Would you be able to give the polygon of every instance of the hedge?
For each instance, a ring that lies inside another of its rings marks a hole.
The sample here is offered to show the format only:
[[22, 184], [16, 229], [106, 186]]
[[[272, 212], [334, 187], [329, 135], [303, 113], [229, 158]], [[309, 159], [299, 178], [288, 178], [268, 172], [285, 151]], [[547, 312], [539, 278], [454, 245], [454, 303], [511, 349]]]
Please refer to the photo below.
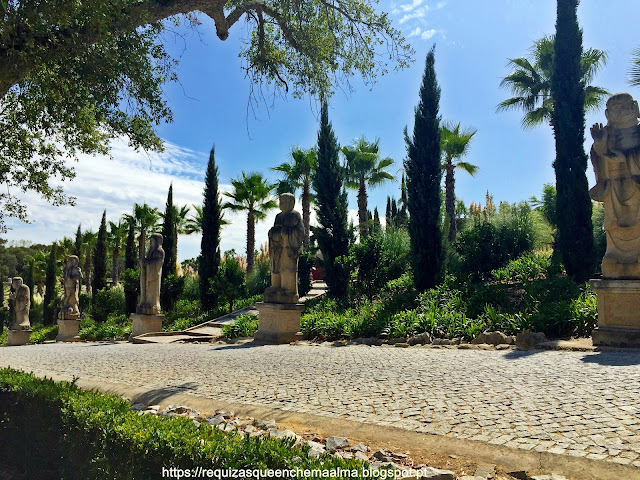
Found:
[[162, 478], [163, 467], [222, 469], [330, 469], [343, 468], [360, 470], [363, 465], [360, 461], [340, 459], [328, 456], [313, 458], [307, 455], [308, 448], [293, 448], [294, 439], [262, 439], [232, 432], [226, 433], [203, 422], [199, 425], [187, 418], [139, 415], [131, 410], [128, 402], [117, 396], [81, 390], [73, 383], [39, 379], [32, 375], [9, 369], [0, 369], [0, 472], [12, 474], [19, 478], [66, 479], [139, 479]]

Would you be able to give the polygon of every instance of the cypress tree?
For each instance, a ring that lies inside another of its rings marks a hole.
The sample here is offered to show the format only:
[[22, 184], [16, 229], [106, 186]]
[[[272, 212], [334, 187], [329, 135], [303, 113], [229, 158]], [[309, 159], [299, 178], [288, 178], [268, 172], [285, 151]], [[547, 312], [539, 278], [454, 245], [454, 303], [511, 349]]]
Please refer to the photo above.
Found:
[[407, 205], [407, 197], [405, 176], [403, 172], [401, 183], [401, 194], [400, 201], [401, 207], [398, 212], [398, 220], [397, 222], [399, 226], [406, 227], [408, 222]]
[[43, 325], [52, 325], [55, 320], [56, 307], [55, 302], [56, 294], [55, 290], [56, 284], [56, 258], [57, 252], [55, 243], [53, 243], [50, 250], [50, 254], [47, 261], [46, 267], [45, 286], [45, 290], [43, 310]]
[[81, 230], [81, 225], [79, 224], [77, 229], [73, 252], [73, 255], [76, 255], [80, 261], [80, 259], [82, 250], [83, 238]]
[[328, 118], [328, 107], [325, 99], [321, 108], [321, 122], [318, 137], [318, 143], [317, 166], [312, 178], [313, 187], [316, 193], [316, 206], [318, 226], [313, 229], [316, 240], [323, 256], [323, 263], [326, 273], [325, 280], [327, 284], [329, 295], [335, 298], [343, 297], [347, 294], [348, 278], [349, 272], [335, 259], [339, 257], [348, 255], [350, 233], [348, 225], [348, 209], [347, 194], [343, 186], [344, 171], [338, 160], [339, 147], [331, 125]]
[[416, 288], [423, 291], [433, 287], [441, 280], [443, 265], [442, 234], [440, 229], [441, 189], [442, 169], [441, 165], [439, 105], [440, 91], [436, 78], [434, 45], [427, 55], [422, 85], [420, 89], [420, 101], [415, 110], [415, 120], [412, 140], [408, 134], [405, 126], [405, 137], [408, 157], [405, 162], [408, 213], [412, 263]]
[[30, 304], [33, 305], [34, 301], [34, 292], [35, 282], [34, 278], [35, 274], [35, 258], [31, 257], [28, 262], [28, 266], [26, 278], [24, 280], [25, 285], [29, 286], [30, 294]]
[[173, 189], [171, 184], [169, 188], [162, 231], [163, 239], [163, 248], [165, 252], [165, 256], [162, 271], [162, 278], [163, 284], [168, 275], [176, 275], [177, 248], [176, 235], [177, 231], [175, 210], [173, 204]]
[[202, 307], [205, 312], [215, 308], [218, 300], [215, 292], [210, 291], [210, 281], [216, 277], [221, 262], [220, 247], [220, 232], [223, 217], [218, 184], [218, 169], [215, 162], [215, 145], [211, 150], [205, 179], [204, 198], [202, 213], [202, 230], [201, 251], [198, 270], [199, 274]]
[[106, 209], [103, 213], [96, 244], [94, 248], [93, 257], [93, 273], [92, 284], [94, 295], [97, 291], [106, 287], [106, 254], [107, 250], [106, 239], [107, 230], [106, 225]]
[[388, 195], [387, 197], [386, 212], [385, 217], [386, 221], [386, 225], [387, 227], [391, 225], [392, 224], [391, 207], [391, 199]]
[[395, 198], [393, 198], [391, 204], [391, 222], [396, 228], [398, 225], [398, 212], [397, 203]]
[[[125, 270], [136, 270], [138, 259], [135, 237], [135, 220], [130, 217], [125, 254]], [[126, 314], [129, 315], [136, 311], [137, 301], [137, 285], [132, 283], [130, 278], [126, 277], [124, 282], [125, 306]]]
[[587, 158], [584, 148], [585, 113], [584, 108], [585, 86], [581, 79], [582, 32], [578, 25], [577, 16], [578, 0], [558, 0], [554, 58], [551, 79], [551, 94], [553, 102], [552, 122], [556, 147], [556, 158], [554, 164], [556, 176], [558, 242], [564, 265], [568, 275], [581, 282], [587, 280], [594, 270], [594, 251], [591, 214], [592, 206], [588, 191], [588, 181], [585, 173], [587, 166]]
[[382, 229], [379, 214], [377, 207], [375, 207], [374, 210], [372, 232], [374, 235], [378, 235], [381, 233]]

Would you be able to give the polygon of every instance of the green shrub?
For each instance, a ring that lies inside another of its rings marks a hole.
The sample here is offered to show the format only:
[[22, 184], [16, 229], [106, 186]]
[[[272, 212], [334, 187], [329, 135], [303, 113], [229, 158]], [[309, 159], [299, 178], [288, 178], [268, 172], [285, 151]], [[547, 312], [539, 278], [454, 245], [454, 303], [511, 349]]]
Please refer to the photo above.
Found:
[[251, 314], [241, 314], [235, 319], [234, 323], [223, 327], [223, 335], [228, 338], [247, 337], [251, 337], [258, 329], [258, 316]]
[[58, 324], [50, 325], [42, 325], [41, 323], [37, 323], [32, 325], [33, 332], [31, 333], [29, 343], [32, 344], [38, 344], [42, 343], [46, 341], [55, 340], [58, 333]]
[[588, 283], [584, 290], [577, 299], [572, 300], [570, 305], [571, 315], [571, 323], [573, 327], [572, 334], [582, 336], [590, 336], [592, 331], [597, 325], [597, 300], [596, 295], [591, 289]]
[[191, 419], [176, 417], [170, 418], [139, 414], [130, 410], [130, 404], [119, 397], [81, 390], [71, 383], [37, 379], [32, 375], [3, 368], [0, 372], [0, 451], [4, 469], [17, 473], [15, 478], [116, 479], [132, 479], [161, 478], [164, 467], [175, 466], [192, 470], [197, 467], [222, 469], [255, 468], [263, 470], [296, 468], [309, 469], [347, 468], [360, 470], [362, 462], [326, 456], [315, 458], [308, 456], [308, 449], [293, 448], [294, 439], [263, 439], [235, 433], [226, 433], [203, 422], [197, 426]]
[[174, 310], [166, 313], [163, 323], [163, 331], [181, 331], [203, 322], [200, 300], [179, 300], [176, 304]]
[[200, 300], [200, 286], [199, 277], [193, 274], [188, 273], [184, 275], [184, 286], [182, 294], [182, 300]]
[[298, 270], [298, 284], [299, 296], [302, 297], [306, 295], [312, 289], [312, 281], [311, 274], [314, 263], [314, 253], [308, 250], [303, 250], [302, 254], [299, 259]]
[[114, 314], [125, 315], [125, 297], [123, 288], [120, 286], [110, 288], [108, 287], [95, 292], [92, 301], [92, 317], [98, 322], [105, 321], [110, 314]]
[[79, 296], [79, 300], [78, 304], [80, 312], [90, 314], [92, 309], [92, 298], [91, 294], [87, 293], [80, 293]]
[[234, 250], [226, 252], [222, 260], [215, 278], [210, 279], [210, 291], [222, 300], [228, 302], [228, 314], [234, 310], [234, 302], [238, 299], [245, 298], [248, 294], [245, 281], [245, 273], [239, 263]]
[[179, 276], [175, 274], [170, 274], [162, 281], [161, 290], [161, 295], [160, 297], [163, 310], [167, 312], [173, 309], [177, 300], [182, 294], [184, 287], [185, 280], [183, 276]]
[[[258, 256], [251, 272], [247, 277], [246, 284], [248, 292], [250, 296], [264, 293], [265, 289], [271, 286], [271, 274], [270, 261], [267, 256]], [[300, 294], [301, 297], [304, 294]]]
[[95, 322], [91, 318], [86, 316], [82, 319], [79, 333], [80, 339], [96, 341], [115, 340], [124, 340], [130, 335], [132, 327], [132, 322], [125, 314], [109, 314], [105, 322]]
[[550, 252], [538, 253], [530, 252], [526, 252], [515, 260], [511, 260], [505, 267], [490, 271], [494, 279], [500, 282], [519, 282], [532, 281], [546, 275], [551, 265], [551, 256]]
[[125, 298], [125, 313], [128, 314], [135, 313], [137, 305], [138, 297], [140, 286], [140, 281], [139, 277], [140, 273], [139, 269], [125, 269], [121, 274], [121, 281], [122, 281]]

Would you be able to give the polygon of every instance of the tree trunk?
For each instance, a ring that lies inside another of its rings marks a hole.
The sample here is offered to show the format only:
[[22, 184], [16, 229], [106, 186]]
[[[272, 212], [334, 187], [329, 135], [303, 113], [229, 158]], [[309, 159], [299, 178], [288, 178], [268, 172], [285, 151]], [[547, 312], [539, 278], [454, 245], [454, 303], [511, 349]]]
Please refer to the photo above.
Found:
[[449, 242], [453, 242], [455, 240], [457, 232], [457, 228], [455, 210], [455, 205], [456, 201], [455, 196], [455, 190], [454, 165], [449, 161], [446, 165], [445, 188], [445, 208], [446, 212], [449, 217], [449, 227], [448, 238]]
[[310, 175], [306, 173], [303, 185], [302, 204], [302, 210], [304, 230], [305, 234], [304, 236], [303, 245], [305, 249], [309, 246], [310, 242]]
[[366, 187], [364, 177], [361, 177], [360, 184], [357, 197], [358, 205], [359, 228], [360, 234], [360, 241], [364, 240], [368, 235], [368, 221], [367, 202], [367, 198]]
[[252, 271], [254, 265], [255, 245], [255, 219], [253, 214], [249, 212], [247, 220], [247, 267], [246, 271], [247, 275]]

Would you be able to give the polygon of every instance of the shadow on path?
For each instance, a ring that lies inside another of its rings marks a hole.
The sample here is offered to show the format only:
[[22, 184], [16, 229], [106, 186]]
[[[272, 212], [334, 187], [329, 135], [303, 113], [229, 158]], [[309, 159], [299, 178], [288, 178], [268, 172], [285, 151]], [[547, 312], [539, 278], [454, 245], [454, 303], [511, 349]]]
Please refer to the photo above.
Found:
[[586, 363], [593, 363], [605, 366], [627, 366], [640, 365], [640, 353], [636, 350], [632, 352], [618, 351], [598, 351], [593, 353], [585, 354], [581, 360]]
[[169, 386], [151, 390], [137, 395], [134, 398], [134, 403], [138, 402], [143, 403], [146, 405], [151, 405], [158, 404], [167, 398], [180, 393], [186, 393], [189, 391], [194, 391], [198, 388], [199, 384], [195, 382], [188, 382], [177, 386]]

